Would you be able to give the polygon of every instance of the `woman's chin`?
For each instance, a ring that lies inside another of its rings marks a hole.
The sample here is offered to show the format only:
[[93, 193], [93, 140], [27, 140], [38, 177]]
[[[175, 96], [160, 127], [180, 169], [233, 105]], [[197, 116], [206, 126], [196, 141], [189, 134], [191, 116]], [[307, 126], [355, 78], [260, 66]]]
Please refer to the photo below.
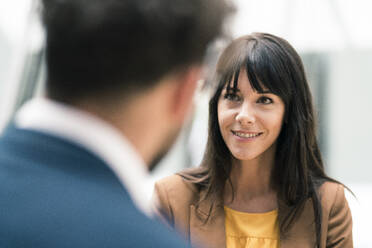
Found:
[[256, 154], [251, 154], [243, 153], [245, 154], [240, 153], [236, 153], [234, 154], [233, 152], [233, 156], [236, 160], [245, 161], [250, 161], [255, 159], [260, 155]]

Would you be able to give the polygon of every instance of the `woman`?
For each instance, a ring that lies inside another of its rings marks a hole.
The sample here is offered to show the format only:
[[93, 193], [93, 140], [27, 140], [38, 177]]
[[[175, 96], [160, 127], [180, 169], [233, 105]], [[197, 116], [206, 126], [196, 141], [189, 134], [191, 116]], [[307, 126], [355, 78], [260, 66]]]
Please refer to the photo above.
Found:
[[223, 52], [217, 65], [217, 86], [209, 104], [209, 133], [206, 151], [201, 166], [161, 180], [155, 186], [156, 209], [172, 226], [182, 232], [192, 244], [201, 244], [205, 247], [279, 247], [283, 248], [300, 247], [352, 247], [352, 225], [351, 214], [344, 193], [344, 186], [325, 174], [322, 160], [316, 138], [314, 114], [311, 95], [301, 59], [287, 41], [273, 35], [262, 33], [254, 33], [234, 40]]

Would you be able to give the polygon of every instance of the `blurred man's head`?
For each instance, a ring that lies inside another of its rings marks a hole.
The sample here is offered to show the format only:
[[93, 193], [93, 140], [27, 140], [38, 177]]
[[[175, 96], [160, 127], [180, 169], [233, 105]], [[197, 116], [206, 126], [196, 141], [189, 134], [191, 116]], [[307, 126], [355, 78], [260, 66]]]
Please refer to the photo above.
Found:
[[182, 124], [190, 106], [197, 79], [199, 75], [201, 62], [208, 44], [221, 32], [223, 20], [229, 9], [224, 0], [43, 0], [43, 20], [45, 25], [47, 38], [46, 46], [47, 56], [47, 94], [52, 99], [84, 109], [110, 122], [122, 131], [144, 157], [148, 164], [172, 143]]

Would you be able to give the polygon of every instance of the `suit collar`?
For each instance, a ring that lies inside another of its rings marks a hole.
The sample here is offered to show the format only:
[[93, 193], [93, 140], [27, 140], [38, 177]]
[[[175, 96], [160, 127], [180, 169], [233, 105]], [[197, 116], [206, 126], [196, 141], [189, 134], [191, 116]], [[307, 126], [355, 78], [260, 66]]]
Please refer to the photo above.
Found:
[[16, 126], [21, 129], [32, 130], [52, 135], [79, 145], [90, 151], [106, 163], [119, 179], [122, 184], [128, 191], [136, 206], [146, 214], [151, 215], [148, 199], [148, 191], [144, 186], [149, 183], [149, 179], [146, 165], [136, 150], [122, 132], [106, 121], [96, 116], [72, 106], [60, 103], [50, 99], [41, 97], [35, 98], [26, 103], [17, 113], [14, 121]]

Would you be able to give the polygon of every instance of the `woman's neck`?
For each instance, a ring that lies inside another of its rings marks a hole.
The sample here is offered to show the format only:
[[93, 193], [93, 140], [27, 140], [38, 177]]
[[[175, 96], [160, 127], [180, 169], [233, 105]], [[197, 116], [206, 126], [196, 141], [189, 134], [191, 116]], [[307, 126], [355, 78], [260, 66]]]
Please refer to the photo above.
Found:
[[261, 156], [253, 160], [248, 161], [234, 160], [233, 159], [232, 170], [230, 174], [231, 185], [227, 182], [225, 187], [224, 198], [225, 205], [237, 210], [248, 212], [266, 212], [277, 208], [276, 197], [276, 190], [272, 187], [271, 178], [272, 169], [274, 165], [274, 154], [271, 155], [265, 154], [269, 156]]

